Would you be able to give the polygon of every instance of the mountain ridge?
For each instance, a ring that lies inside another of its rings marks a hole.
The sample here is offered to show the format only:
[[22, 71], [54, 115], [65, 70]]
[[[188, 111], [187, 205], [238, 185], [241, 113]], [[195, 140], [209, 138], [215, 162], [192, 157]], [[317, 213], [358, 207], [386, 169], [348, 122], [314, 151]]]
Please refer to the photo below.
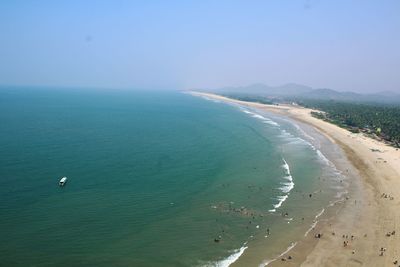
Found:
[[236, 86], [238, 87], [230, 86], [214, 89], [198, 90], [201, 91], [210, 92], [220, 94], [231, 94], [253, 96], [258, 96], [279, 99], [288, 99], [299, 100], [303, 99], [324, 100], [342, 101], [365, 102], [387, 103], [389, 104], [400, 103], [400, 94], [390, 91], [380, 91], [382, 92], [364, 94], [350, 91], [341, 92], [328, 88], [313, 88], [308, 86], [295, 83], [288, 83], [276, 86], [271, 86], [261, 83], [255, 83], [245, 86]]

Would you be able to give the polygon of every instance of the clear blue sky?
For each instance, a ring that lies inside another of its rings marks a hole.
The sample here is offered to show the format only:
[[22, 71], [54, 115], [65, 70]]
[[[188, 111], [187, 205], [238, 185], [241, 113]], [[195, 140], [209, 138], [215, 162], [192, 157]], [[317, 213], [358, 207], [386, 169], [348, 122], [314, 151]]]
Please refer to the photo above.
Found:
[[400, 92], [400, 1], [280, 1], [68, 1], [5, 1], [0, 1], [0, 84], [15, 85], [44, 85], [98, 87], [166, 88], [176, 89], [244, 85], [261, 82], [271, 85], [293, 82], [311, 86], [363, 92], [390, 90]]

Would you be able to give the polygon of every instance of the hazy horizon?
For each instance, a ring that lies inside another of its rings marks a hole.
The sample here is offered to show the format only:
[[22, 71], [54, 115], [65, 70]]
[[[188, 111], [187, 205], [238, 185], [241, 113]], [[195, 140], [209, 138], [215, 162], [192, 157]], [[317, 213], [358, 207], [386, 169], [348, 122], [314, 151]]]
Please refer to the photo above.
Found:
[[277, 2], [255, 1], [251, 2], [205, 1], [194, 3], [153, 1], [144, 3], [119, 1], [106, 3], [73, 1], [61, 4], [49, 1], [33, 2], [14, 1], [0, 3], [1, 22], [0, 51], [0, 85], [31, 86], [51, 86], [83, 88], [130, 88], [165, 89], [216, 88], [228, 86], [244, 86], [256, 83], [261, 83], [272, 86], [294, 83], [316, 88], [325, 88], [363, 93], [390, 91], [400, 93], [400, 49], [400, 30], [399, 1], [376, 2], [372, 1], [355, 1], [350, 3], [345, 1], [325, 2], [313, 1]]

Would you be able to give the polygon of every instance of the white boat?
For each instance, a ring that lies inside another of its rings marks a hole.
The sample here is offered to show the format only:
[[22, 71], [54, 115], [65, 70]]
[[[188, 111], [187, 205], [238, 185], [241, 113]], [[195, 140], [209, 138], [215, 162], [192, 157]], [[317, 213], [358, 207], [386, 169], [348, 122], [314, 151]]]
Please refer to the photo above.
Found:
[[62, 177], [59, 182], [59, 184], [61, 187], [65, 185], [67, 181], [67, 177]]

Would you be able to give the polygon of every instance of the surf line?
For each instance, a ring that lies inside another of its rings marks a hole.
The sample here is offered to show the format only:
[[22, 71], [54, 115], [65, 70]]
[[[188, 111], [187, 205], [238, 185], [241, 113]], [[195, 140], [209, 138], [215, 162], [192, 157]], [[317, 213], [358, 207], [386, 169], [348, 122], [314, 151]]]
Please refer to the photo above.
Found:
[[277, 257], [271, 260], [266, 260], [259, 265], [259, 267], [263, 267], [266, 266], [275, 261], [279, 258], [285, 255], [286, 254], [296, 246], [297, 242], [293, 242], [295, 243], [291, 243], [288, 248]]
[[286, 160], [283, 157], [282, 159], [284, 164], [282, 166], [285, 171], [285, 176], [282, 178], [288, 181], [286, 182], [281, 182], [282, 187], [278, 188], [286, 195], [278, 196], [277, 198], [279, 202], [277, 204], [273, 204], [273, 206], [274, 208], [269, 210], [269, 212], [275, 212], [277, 208], [278, 208], [285, 202], [288, 197], [290, 192], [294, 187], [293, 177], [292, 176], [290, 171], [290, 167]]
[[233, 251], [233, 254], [230, 255], [224, 259], [223, 259], [219, 261], [209, 263], [205, 265], [202, 266], [205, 267], [228, 267], [239, 259], [240, 257], [248, 247], [247, 244], [247, 242], [245, 242], [242, 247]]

